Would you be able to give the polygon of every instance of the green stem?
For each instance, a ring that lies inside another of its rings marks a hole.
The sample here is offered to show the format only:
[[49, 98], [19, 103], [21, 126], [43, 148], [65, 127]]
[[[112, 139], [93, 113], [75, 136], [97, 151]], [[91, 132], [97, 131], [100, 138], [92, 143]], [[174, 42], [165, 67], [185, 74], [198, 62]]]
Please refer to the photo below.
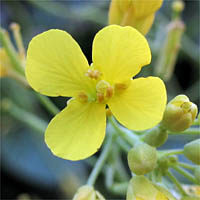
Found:
[[[181, 149], [174, 149], [176, 150], [172, 150], [164, 151], [162, 155], [163, 156], [168, 156], [172, 155], [183, 154], [183, 150]], [[160, 150], [160, 152], [161, 152], [161, 151]]]
[[133, 145], [137, 142], [139, 141], [139, 137], [133, 133], [131, 131], [131, 133], [127, 131], [123, 131], [119, 126], [119, 125], [113, 117], [109, 117], [109, 119], [108, 117], [109, 121], [120, 136], [124, 139], [130, 144]]
[[197, 182], [195, 178], [189, 173], [185, 170], [175, 165], [172, 165], [174, 166], [170, 166], [174, 169], [189, 180], [194, 183], [197, 184]]
[[128, 153], [131, 147], [121, 138], [119, 138], [121, 137], [117, 138], [117, 143], [122, 150], [126, 153]]
[[176, 186], [182, 195], [186, 195], [186, 193], [179, 182], [173, 174], [169, 171], [167, 171], [167, 175], [170, 179]]
[[179, 165], [181, 167], [188, 169], [192, 171], [194, 171], [195, 167], [195, 166], [185, 163], [182, 162], [178, 162], [177, 165]]
[[26, 111], [21, 108], [20, 108], [12, 102], [10, 100], [4, 99], [1, 103], [1, 108], [7, 112], [12, 116], [18, 120], [24, 123], [36, 131], [43, 134], [44, 133], [47, 126], [47, 122], [46, 122], [42, 119], [39, 118], [33, 114]]
[[167, 132], [170, 134], [200, 134], [200, 128], [199, 127], [197, 128], [190, 128], [182, 132], [177, 132], [179, 133], [175, 132]]
[[106, 138], [105, 145], [104, 144], [103, 149], [93, 169], [88, 179], [87, 184], [91, 186], [94, 185], [95, 182], [105, 162], [109, 154], [112, 147], [112, 141], [113, 143], [115, 136], [114, 138], [114, 134], [110, 133], [110, 134], [107, 139]]
[[21, 74], [22, 75], [24, 75], [24, 69], [22, 65], [21, 66], [21, 62], [17, 53], [10, 41], [9, 37], [7, 32], [1, 28], [0, 29], [0, 41], [2, 42], [4, 49], [5, 47], [6, 52], [9, 57], [12, 64], [15, 70]]
[[59, 111], [59, 109], [54, 105], [56, 104], [53, 104], [51, 100], [47, 97], [40, 94], [36, 92], [35, 94], [38, 98], [40, 101], [44, 106], [52, 115], [56, 115]]
[[121, 183], [115, 183], [108, 189], [111, 191], [116, 194], [121, 195], [125, 195], [127, 191], [128, 186], [128, 182], [125, 182]]

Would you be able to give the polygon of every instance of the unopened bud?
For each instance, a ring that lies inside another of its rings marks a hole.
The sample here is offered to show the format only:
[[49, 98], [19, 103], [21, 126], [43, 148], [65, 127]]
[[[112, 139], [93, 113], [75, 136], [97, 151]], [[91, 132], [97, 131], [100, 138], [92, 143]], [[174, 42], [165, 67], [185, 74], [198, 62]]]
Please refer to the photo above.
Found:
[[184, 146], [184, 152], [183, 152], [186, 157], [194, 163], [200, 165], [200, 139], [196, 139], [198, 140], [195, 140], [189, 143]]
[[143, 175], [151, 171], [155, 168], [157, 160], [157, 153], [155, 148], [145, 143], [139, 143], [141, 144], [136, 144], [136, 146], [131, 149], [128, 153], [128, 165], [132, 172], [138, 175]]
[[168, 137], [168, 135], [167, 130], [161, 127], [162, 126], [159, 126], [155, 127], [148, 132], [150, 133], [146, 132], [148, 133], [144, 136], [144, 142], [145, 142], [150, 145], [155, 147], [159, 147], [165, 143]]
[[167, 104], [164, 114], [163, 118], [162, 123], [163, 126], [170, 131], [179, 132], [183, 131], [190, 127], [195, 119], [195, 118], [197, 114], [197, 107], [194, 103], [190, 102], [187, 96], [183, 95], [178, 95]]
[[96, 192], [92, 186], [85, 185], [85, 186], [80, 187], [77, 192], [73, 198], [73, 200], [105, 200], [105, 199], [97, 190]]
[[177, 0], [173, 2], [172, 5], [172, 9], [176, 12], [182, 12], [183, 11], [185, 6], [183, 1], [181, 0]]

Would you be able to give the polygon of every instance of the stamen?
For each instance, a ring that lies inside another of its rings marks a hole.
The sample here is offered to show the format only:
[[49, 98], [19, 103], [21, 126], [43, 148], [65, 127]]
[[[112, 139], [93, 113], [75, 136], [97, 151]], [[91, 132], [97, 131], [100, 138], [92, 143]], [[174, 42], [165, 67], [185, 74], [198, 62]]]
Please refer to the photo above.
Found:
[[110, 85], [106, 90], [106, 98], [111, 98], [113, 95], [114, 91], [112, 87]]
[[128, 84], [122, 83], [116, 83], [115, 85], [115, 89], [118, 90], [124, 90], [128, 88]]
[[88, 97], [87, 94], [83, 93], [85, 92], [81, 92], [79, 93], [77, 98], [82, 102], [87, 102], [88, 101]]
[[99, 78], [102, 74], [102, 73], [97, 70], [88, 69], [88, 70], [85, 75], [92, 79], [98, 80]]
[[103, 103], [104, 101], [104, 94], [102, 93], [97, 93], [97, 102], [99, 103]]

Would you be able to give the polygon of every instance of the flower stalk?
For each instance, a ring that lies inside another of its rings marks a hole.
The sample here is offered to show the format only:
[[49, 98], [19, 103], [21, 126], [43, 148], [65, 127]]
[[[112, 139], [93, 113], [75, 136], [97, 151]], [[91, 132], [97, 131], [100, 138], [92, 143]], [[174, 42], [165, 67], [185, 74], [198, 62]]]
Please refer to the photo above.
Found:
[[111, 149], [112, 145], [113, 142], [116, 137], [115, 138], [115, 134], [111, 133], [109, 133], [106, 140], [101, 153], [93, 169], [92, 170], [91, 174], [89, 176], [87, 183], [87, 185], [93, 186], [94, 185], [97, 178], [99, 174], [100, 173], [103, 166], [106, 161], [106, 159], [107, 159]]

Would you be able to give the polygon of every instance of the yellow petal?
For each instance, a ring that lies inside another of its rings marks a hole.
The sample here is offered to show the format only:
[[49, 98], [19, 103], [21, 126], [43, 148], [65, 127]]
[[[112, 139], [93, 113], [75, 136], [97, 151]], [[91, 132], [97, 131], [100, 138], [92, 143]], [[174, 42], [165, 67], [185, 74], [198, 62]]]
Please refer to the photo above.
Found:
[[117, 0], [112, 0], [110, 4], [109, 11], [109, 24], [121, 24], [121, 20], [122, 20], [124, 14], [121, 10], [119, 5], [119, 1]]
[[51, 121], [47, 128], [45, 135], [45, 140], [48, 146], [55, 155], [62, 158], [70, 160], [79, 160], [84, 159], [90, 156], [96, 152], [100, 147], [103, 141], [105, 135], [106, 119], [105, 105], [91, 102], [92, 103], [82, 103], [77, 100], [70, 100], [67, 107], [54, 117]]
[[37, 91], [45, 95], [52, 96], [75, 96], [78, 92], [88, 90], [92, 87], [89, 79], [85, 75], [89, 67], [88, 63], [79, 46], [76, 42], [67, 32], [53, 29], [42, 33], [38, 35], [32, 39], [29, 45], [27, 54], [26, 75], [28, 81], [31, 86]]
[[143, 18], [148, 16], [156, 12], [161, 6], [163, 2], [163, 0], [148, 0], [150, 1], [146, 0], [133, 0], [133, 3], [132, 1], [134, 11], [132, 12], [134, 12], [134, 16], [138, 18]]
[[109, 107], [116, 118], [119, 122], [128, 128], [134, 130], [143, 130], [151, 128], [161, 121], [163, 116], [163, 113], [165, 109], [167, 97], [166, 96], [166, 91], [165, 86], [162, 80], [158, 78], [154, 77], [149, 77], [147, 78], [139, 78], [131, 81], [131, 85], [127, 89], [122, 92], [117, 94], [111, 99], [109, 103]]
[[131, 27], [121, 27], [117, 25], [111, 25], [104, 28], [96, 34], [93, 44], [93, 66], [97, 68], [103, 75], [103, 79], [112, 83], [121, 82], [126, 80], [137, 74], [141, 70], [142, 66], [149, 64], [151, 60], [151, 54], [149, 46], [144, 36], [135, 29]]
[[129, 22], [128, 20], [130, 26], [132, 26], [142, 33], [144, 35], [146, 35], [149, 31], [152, 26], [153, 22], [154, 22], [155, 14], [152, 14], [144, 18], [139, 19], [132, 17], [134, 18], [130, 18]]

